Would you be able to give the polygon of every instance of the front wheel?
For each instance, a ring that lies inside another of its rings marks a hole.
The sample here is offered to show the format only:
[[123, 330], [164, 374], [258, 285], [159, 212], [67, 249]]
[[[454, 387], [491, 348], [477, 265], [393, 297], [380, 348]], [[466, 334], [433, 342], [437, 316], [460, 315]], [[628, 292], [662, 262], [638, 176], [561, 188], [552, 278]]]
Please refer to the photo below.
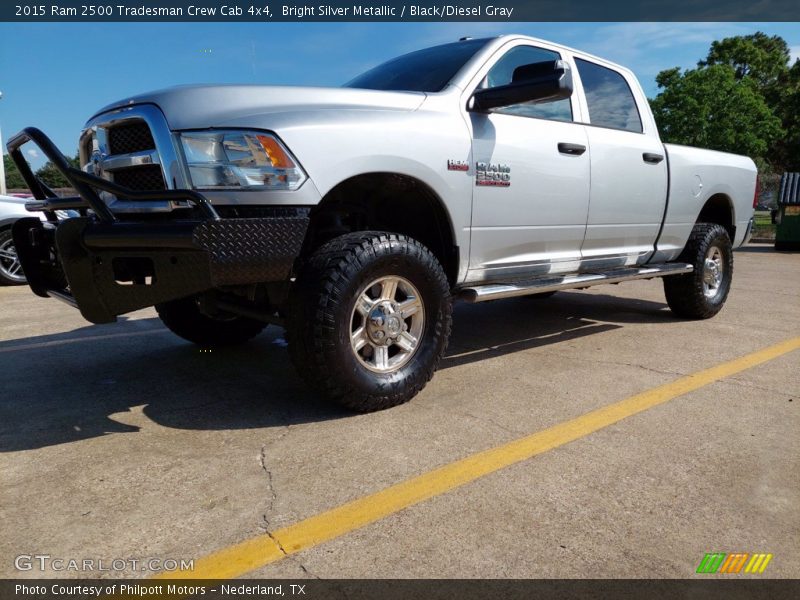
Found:
[[665, 277], [663, 281], [667, 302], [673, 312], [680, 317], [695, 319], [705, 319], [714, 316], [722, 309], [730, 290], [733, 272], [733, 255], [731, 241], [727, 231], [719, 224], [698, 223], [694, 227], [686, 246], [677, 261], [691, 263], [694, 269], [691, 273]]
[[292, 290], [287, 335], [291, 357], [298, 372], [308, 383], [336, 402], [355, 411], [366, 412], [387, 408], [407, 402], [419, 392], [431, 378], [445, 350], [451, 328], [452, 303], [448, 282], [440, 263], [430, 251], [417, 241], [402, 235], [380, 232], [359, 232], [341, 236], [325, 244], [312, 255], [302, 270]]

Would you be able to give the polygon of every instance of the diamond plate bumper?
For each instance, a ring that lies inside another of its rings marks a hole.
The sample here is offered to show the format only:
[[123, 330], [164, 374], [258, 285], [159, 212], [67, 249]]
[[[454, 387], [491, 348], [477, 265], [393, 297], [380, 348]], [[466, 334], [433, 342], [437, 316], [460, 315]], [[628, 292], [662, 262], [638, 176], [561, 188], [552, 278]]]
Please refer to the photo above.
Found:
[[308, 216], [268, 218], [239, 218], [193, 221], [170, 221], [162, 223], [121, 222], [105, 223], [83, 217], [68, 219], [52, 225], [31, 217], [18, 221], [13, 230], [15, 244], [31, 288], [37, 295], [56, 297], [76, 306], [87, 320], [96, 323], [113, 322], [118, 315], [218, 287], [284, 281], [290, 277], [295, 258], [299, 255], [308, 225]]

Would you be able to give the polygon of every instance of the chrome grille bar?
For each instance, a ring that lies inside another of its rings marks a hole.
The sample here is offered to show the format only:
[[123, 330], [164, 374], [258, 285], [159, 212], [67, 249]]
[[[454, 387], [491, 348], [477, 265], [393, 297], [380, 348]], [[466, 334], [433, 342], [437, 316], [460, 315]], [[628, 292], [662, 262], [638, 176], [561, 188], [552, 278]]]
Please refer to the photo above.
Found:
[[105, 157], [100, 163], [101, 169], [108, 172], [113, 172], [120, 169], [149, 165], [155, 165], [160, 164], [160, 158], [157, 151], [154, 149], [126, 154], [118, 154]]
[[[79, 146], [81, 170], [112, 182], [116, 181], [115, 172], [125, 171], [128, 181], [132, 168], [159, 166], [163, 180], [163, 190], [181, 189], [188, 186], [176, 141], [161, 111], [154, 105], [144, 104], [126, 107], [97, 115], [89, 121], [81, 135]], [[183, 201], [145, 202], [125, 200], [105, 192], [101, 194], [103, 200], [113, 211], [122, 213], [165, 212], [189, 205]], [[149, 128], [149, 133], [145, 131], [129, 144], [117, 145], [118, 150], [125, 147], [137, 150], [129, 153], [112, 154], [109, 142], [110, 132], [126, 130], [123, 135], [134, 134], [138, 122]], [[155, 183], [151, 173], [141, 180]], [[151, 149], [139, 149], [152, 144]]]

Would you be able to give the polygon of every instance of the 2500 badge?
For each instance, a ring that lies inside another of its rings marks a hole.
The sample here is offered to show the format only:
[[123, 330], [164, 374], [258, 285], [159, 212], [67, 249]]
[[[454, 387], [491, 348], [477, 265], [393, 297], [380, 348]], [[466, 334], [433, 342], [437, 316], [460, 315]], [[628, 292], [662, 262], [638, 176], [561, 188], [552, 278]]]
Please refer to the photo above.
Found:
[[476, 162], [476, 185], [481, 186], [488, 186], [509, 187], [511, 183], [510, 166], [506, 164], [497, 163]]

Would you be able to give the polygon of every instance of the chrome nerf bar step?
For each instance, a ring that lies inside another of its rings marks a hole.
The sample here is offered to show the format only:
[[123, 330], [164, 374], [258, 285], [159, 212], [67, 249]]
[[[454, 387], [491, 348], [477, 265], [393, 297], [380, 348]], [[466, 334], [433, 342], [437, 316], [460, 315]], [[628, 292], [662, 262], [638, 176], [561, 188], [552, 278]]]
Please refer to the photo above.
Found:
[[519, 281], [512, 283], [496, 283], [466, 287], [461, 289], [459, 293], [461, 298], [471, 303], [513, 297], [571, 289], [584, 288], [600, 284], [611, 284], [640, 279], [649, 279], [693, 272], [693, 266], [685, 263], [665, 263], [649, 265], [641, 267], [622, 268], [604, 272], [588, 273], [564, 276], [548, 276], [526, 281]]

